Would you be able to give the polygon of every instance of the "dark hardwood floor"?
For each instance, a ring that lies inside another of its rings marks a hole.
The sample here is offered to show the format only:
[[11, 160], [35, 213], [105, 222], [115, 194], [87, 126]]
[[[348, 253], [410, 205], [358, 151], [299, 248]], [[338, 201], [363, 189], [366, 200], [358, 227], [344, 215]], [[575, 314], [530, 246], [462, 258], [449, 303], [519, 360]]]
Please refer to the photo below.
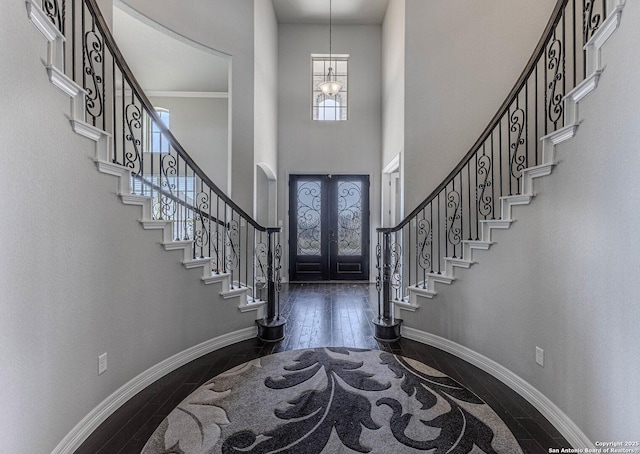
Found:
[[155, 429], [176, 405], [203, 383], [230, 368], [255, 358], [282, 351], [314, 347], [339, 346], [383, 350], [418, 360], [445, 373], [471, 390], [492, 407], [512, 431], [525, 453], [548, 453], [550, 448], [571, 447], [554, 427], [532, 406], [513, 391], [493, 377], [472, 365], [439, 349], [406, 339], [393, 343], [378, 342], [374, 338], [370, 320], [374, 318], [372, 307], [377, 306], [377, 294], [372, 284], [322, 284], [284, 284], [280, 299], [283, 314], [288, 320], [286, 339], [276, 343], [264, 343], [256, 339], [247, 340], [210, 353], [172, 372], [138, 394], [114, 413], [85, 441], [75, 454], [102, 454], [139, 453]]

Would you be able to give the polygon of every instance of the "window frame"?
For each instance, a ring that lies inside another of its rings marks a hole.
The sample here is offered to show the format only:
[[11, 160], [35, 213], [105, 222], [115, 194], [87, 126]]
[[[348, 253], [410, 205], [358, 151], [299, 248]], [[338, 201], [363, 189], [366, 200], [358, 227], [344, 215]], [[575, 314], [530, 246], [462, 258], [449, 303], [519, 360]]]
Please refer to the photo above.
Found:
[[[147, 145], [145, 148], [144, 152], [158, 154], [168, 154], [171, 150], [170, 143], [166, 138], [164, 139], [161, 131], [154, 131], [154, 122], [151, 116], [147, 114], [145, 125], [146, 130], [144, 135]], [[159, 116], [164, 120], [162, 117], [166, 114], [168, 118], [166, 119], [170, 122], [170, 110], [163, 107], [155, 107], [154, 109]], [[158, 150], [154, 149], [154, 142], [153, 138], [155, 134], [161, 138], [160, 143], [160, 149]], [[168, 129], [170, 124], [165, 123]], [[166, 146], [166, 150], [162, 148]]]
[[[311, 108], [310, 117], [312, 121], [327, 122], [341, 122], [349, 120], [350, 101], [349, 92], [349, 54], [314, 54], [310, 54], [310, 80]], [[314, 72], [314, 63], [318, 61], [326, 62], [324, 65], [324, 74], [325, 76], [329, 66], [333, 67], [337, 80], [344, 79], [344, 83], [345, 89], [333, 97], [329, 97], [321, 93], [317, 86], [315, 79], [319, 74]], [[320, 111], [327, 111], [319, 105], [326, 100], [333, 100], [339, 96], [345, 100], [338, 105], [336, 118], [331, 119], [321, 118]], [[338, 72], [338, 62], [345, 62], [345, 70], [342, 72]], [[344, 112], [344, 119], [339, 112]]]

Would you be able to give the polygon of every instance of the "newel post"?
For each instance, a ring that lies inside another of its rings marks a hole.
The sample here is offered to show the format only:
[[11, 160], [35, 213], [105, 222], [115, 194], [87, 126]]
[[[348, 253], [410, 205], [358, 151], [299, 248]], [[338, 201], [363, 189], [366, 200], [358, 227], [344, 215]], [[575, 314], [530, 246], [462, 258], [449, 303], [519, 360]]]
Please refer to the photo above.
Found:
[[[375, 328], [375, 337], [377, 340], [389, 342], [400, 340], [401, 335], [401, 328], [402, 320], [394, 318], [391, 299], [392, 291], [392, 282], [393, 259], [391, 239], [391, 230], [387, 228], [378, 228], [377, 264], [378, 272], [376, 286], [378, 290], [378, 316], [372, 321]], [[380, 237], [382, 237], [382, 246], [380, 243]]]
[[256, 321], [258, 328], [258, 338], [267, 342], [275, 342], [281, 340], [285, 337], [285, 331], [286, 319], [280, 315], [279, 298], [281, 283], [281, 246], [279, 241], [275, 242], [273, 238], [280, 235], [281, 227], [267, 228], [267, 294], [266, 313], [264, 318]]

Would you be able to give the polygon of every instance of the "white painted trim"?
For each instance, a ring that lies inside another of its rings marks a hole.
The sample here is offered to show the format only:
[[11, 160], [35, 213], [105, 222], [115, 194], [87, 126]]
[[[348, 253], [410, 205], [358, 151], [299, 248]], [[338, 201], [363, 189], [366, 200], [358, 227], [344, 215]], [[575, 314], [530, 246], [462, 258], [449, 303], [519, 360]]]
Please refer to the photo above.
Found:
[[574, 448], [596, 448], [590, 440], [566, 414], [548, 398], [525, 380], [500, 364], [479, 353], [448, 339], [408, 327], [402, 327], [402, 336], [438, 348], [466, 361], [488, 373], [508, 386], [535, 407], [546, 418], [550, 421]]
[[264, 162], [260, 162], [256, 164], [256, 166], [261, 168], [264, 172], [266, 176], [269, 181], [276, 181], [277, 179], [276, 173], [274, 171], [268, 163]]
[[204, 355], [229, 345], [249, 339], [257, 335], [257, 327], [250, 327], [219, 336], [189, 348], [166, 359], [146, 370], [122, 386], [105, 399], [82, 419], [63, 439], [50, 454], [73, 454], [92, 432], [114, 412], [137, 394], [165, 375], [194, 360]]
[[35, 0], [26, 0], [26, 6], [29, 19], [48, 42], [54, 42], [57, 40], [66, 41], [65, 37], [49, 19], [36, 2]]
[[166, 251], [180, 250], [189, 249], [192, 247], [194, 241], [192, 240], [177, 240], [173, 241], [165, 242], [161, 243], [164, 247]]
[[[258, 213], [258, 192], [265, 190], [267, 191], [268, 207], [267, 216], [268, 216], [267, 220], [260, 220], [270, 226], [275, 226], [277, 222], [277, 174], [269, 164], [265, 162], [258, 162], [254, 170], [253, 203], [253, 216], [257, 221]], [[258, 169], [263, 172], [267, 180], [267, 187], [258, 187]]]
[[391, 173], [400, 169], [400, 153], [396, 154], [383, 169], [382, 172], [385, 173]]
[[49, 78], [50, 82], [66, 94], [72, 98], [80, 95], [86, 93], [86, 91], [74, 81], [65, 74], [59, 69], [52, 65], [45, 65]]
[[182, 262], [185, 268], [188, 269], [192, 269], [200, 267], [203, 267], [211, 269], [211, 261], [212, 259], [208, 257], [203, 257], [205, 258], [186, 259]]
[[74, 131], [78, 134], [94, 141], [97, 142], [104, 136], [110, 136], [108, 133], [102, 130], [83, 121], [76, 120], [74, 119], [70, 119], [70, 122]]
[[230, 299], [236, 297], [241, 296], [249, 291], [249, 287], [235, 287], [235, 288], [228, 290], [227, 290], [220, 292], [220, 296], [224, 299]]
[[152, 90], [144, 90], [148, 97], [159, 97], [182, 98], [220, 98], [224, 99], [229, 98], [229, 92], [206, 92], [184, 91], [174, 91]]

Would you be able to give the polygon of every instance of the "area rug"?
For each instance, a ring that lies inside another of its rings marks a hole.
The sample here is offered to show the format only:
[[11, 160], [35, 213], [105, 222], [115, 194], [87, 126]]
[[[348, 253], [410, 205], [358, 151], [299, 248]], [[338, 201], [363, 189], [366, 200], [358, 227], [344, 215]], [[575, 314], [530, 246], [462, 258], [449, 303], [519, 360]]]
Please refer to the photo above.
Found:
[[253, 360], [217, 376], [199, 388], [174, 409], [156, 430], [143, 449], [142, 454], [267, 453], [308, 454], [331, 453], [375, 453], [388, 454], [426, 452], [435, 454], [490, 453], [523, 453], [512, 433], [492, 409], [474, 394], [444, 374], [419, 362], [384, 352], [341, 348], [322, 348], [279, 353]]

